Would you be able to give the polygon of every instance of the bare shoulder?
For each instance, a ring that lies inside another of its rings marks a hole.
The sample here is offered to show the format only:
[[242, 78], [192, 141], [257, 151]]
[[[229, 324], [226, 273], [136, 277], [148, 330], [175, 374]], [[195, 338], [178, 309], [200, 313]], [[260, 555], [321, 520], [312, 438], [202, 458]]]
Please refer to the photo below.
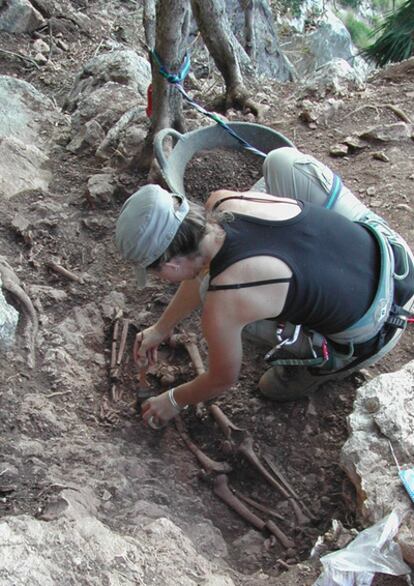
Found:
[[234, 191], [228, 190], [222, 189], [224, 190], [218, 190], [211, 193], [208, 198], [205, 205], [206, 209], [211, 211], [216, 203], [226, 198], [231, 197], [239, 197], [243, 195], [242, 193]]

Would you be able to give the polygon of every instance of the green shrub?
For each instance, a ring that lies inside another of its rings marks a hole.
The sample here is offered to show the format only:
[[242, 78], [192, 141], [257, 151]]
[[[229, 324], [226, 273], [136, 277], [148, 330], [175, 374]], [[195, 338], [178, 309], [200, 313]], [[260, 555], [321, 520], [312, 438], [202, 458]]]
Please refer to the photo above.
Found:
[[396, 11], [388, 15], [382, 24], [375, 30], [376, 38], [374, 43], [364, 49], [363, 54], [378, 65], [383, 66], [390, 62], [397, 62], [408, 58], [414, 54], [414, 0], [406, 0]]
[[368, 25], [362, 21], [358, 20], [352, 13], [348, 13], [345, 19], [344, 23], [349, 32], [353, 42], [358, 48], [364, 48], [368, 46], [370, 42], [372, 33], [372, 29]]

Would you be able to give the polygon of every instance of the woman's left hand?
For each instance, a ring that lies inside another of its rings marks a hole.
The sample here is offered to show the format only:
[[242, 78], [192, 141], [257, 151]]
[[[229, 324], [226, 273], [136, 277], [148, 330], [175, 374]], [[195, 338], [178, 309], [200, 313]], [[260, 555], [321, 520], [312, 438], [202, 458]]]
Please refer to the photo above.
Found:
[[144, 423], [154, 429], [158, 429], [162, 427], [171, 419], [179, 413], [179, 412], [172, 404], [168, 396], [168, 391], [167, 391], [157, 396], [150, 398], [143, 403], [141, 409]]

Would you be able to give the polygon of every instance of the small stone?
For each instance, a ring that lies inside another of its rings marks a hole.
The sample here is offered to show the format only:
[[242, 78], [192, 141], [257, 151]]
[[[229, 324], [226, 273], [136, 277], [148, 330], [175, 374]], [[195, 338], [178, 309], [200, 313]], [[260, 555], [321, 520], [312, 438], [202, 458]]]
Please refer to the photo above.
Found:
[[366, 191], [367, 195], [371, 196], [375, 195], [377, 191], [375, 186], [369, 186]]
[[374, 397], [371, 397], [365, 400], [365, 407], [368, 413], [375, 413], [379, 410], [380, 404], [378, 398]]
[[339, 143], [330, 147], [329, 152], [329, 154], [333, 157], [343, 157], [347, 155], [348, 153], [348, 146], [345, 144]]
[[382, 202], [379, 200], [372, 200], [369, 205], [373, 208], [378, 208], [382, 207]]
[[50, 53], [50, 47], [46, 42], [39, 38], [39, 39], [34, 40], [33, 47], [36, 52], [36, 53], [40, 53], [46, 55]]
[[309, 123], [308, 127], [313, 130], [317, 128], [317, 124], [314, 122], [310, 122], [312, 123]]
[[40, 52], [35, 55], [34, 60], [37, 64], [41, 65], [45, 65], [47, 62], [48, 61], [46, 56], [42, 53], [41, 54]]
[[69, 51], [69, 46], [66, 42], [61, 39], [57, 39], [56, 42], [57, 46], [62, 49], [62, 50], [66, 52]]
[[349, 146], [351, 150], [360, 150], [366, 148], [369, 146], [357, 137], [355, 136], [347, 136], [343, 141], [343, 143]]
[[29, 220], [25, 217], [18, 213], [13, 218], [11, 224], [12, 226], [18, 233], [23, 234], [28, 228], [30, 224]]
[[372, 153], [372, 157], [377, 160], [379, 160], [385, 162], [389, 162], [390, 159], [389, 158], [383, 151], [376, 151]]

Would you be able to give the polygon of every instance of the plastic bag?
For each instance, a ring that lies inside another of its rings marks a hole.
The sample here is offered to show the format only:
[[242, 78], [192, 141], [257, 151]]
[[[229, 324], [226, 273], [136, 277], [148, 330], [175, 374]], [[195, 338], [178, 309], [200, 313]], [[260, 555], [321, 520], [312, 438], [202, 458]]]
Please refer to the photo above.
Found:
[[399, 515], [395, 509], [391, 514], [371, 527], [364, 530], [344, 549], [323, 556], [320, 560], [325, 570], [312, 586], [370, 586], [376, 573], [399, 575], [409, 574], [412, 569], [403, 561], [400, 547], [393, 539], [397, 532], [400, 522]]

